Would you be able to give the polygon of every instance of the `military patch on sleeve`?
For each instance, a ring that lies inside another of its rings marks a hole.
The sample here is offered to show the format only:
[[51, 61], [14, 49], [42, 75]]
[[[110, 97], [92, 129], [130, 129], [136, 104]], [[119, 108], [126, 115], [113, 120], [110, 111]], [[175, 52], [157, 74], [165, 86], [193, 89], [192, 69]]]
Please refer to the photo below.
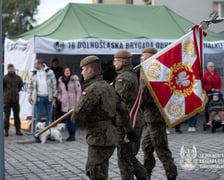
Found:
[[122, 79], [118, 79], [117, 82], [122, 83], [123, 82]]
[[87, 93], [84, 91], [82, 93], [83, 96], [86, 96]]

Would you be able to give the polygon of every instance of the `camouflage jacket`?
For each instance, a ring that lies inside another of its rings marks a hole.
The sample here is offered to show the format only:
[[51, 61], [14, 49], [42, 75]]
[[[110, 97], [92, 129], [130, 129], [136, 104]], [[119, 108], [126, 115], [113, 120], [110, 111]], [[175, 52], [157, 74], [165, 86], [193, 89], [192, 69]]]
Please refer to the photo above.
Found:
[[141, 80], [142, 92], [142, 103], [144, 111], [145, 121], [148, 123], [165, 123], [165, 121], [162, 116], [156, 104], [155, 103], [153, 98], [148, 89], [143, 80]]
[[19, 92], [22, 88], [23, 86], [23, 82], [21, 78], [19, 77], [21, 76], [19, 76], [14, 73], [15, 74], [8, 74], [4, 76], [3, 81], [4, 100], [4, 103], [6, 103], [19, 102]]
[[104, 146], [111, 146], [115, 145], [116, 141], [116, 136], [114, 136], [115, 132], [115, 126], [113, 125], [113, 121], [116, 115], [116, 109], [119, 109], [120, 114], [121, 124], [129, 128], [130, 126], [128, 110], [123, 107], [119, 101], [115, 91], [113, 87], [111, 87], [108, 83], [103, 80], [101, 75], [95, 75], [89, 79], [84, 82], [84, 86], [85, 90], [82, 93], [80, 97], [77, 105], [74, 109], [71, 120], [78, 125], [85, 125], [87, 129], [86, 136], [86, 140], [87, 144], [91, 145]]
[[[139, 81], [137, 75], [132, 69], [133, 69], [132, 65], [128, 65], [126, 66], [122, 66], [121, 69], [120, 69], [116, 71], [117, 73], [118, 74], [113, 83], [115, 90], [121, 98], [121, 99], [127, 106], [130, 112], [136, 100], [138, 94], [139, 88]], [[139, 108], [136, 120], [135, 128], [140, 128], [144, 126], [144, 117], [143, 112], [141, 108]]]
[[[48, 100], [51, 101], [52, 101], [53, 97], [57, 97], [57, 83], [54, 72], [45, 65], [44, 64], [44, 69], [46, 73], [47, 84], [48, 92]], [[29, 98], [31, 98], [32, 99], [34, 104], [36, 104], [38, 95], [37, 92], [38, 92], [37, 87], [38, 89], [37, 82], [37, 70], [34, 70], [31, 79], [29, 86], [28, 92], [29, 94]]]

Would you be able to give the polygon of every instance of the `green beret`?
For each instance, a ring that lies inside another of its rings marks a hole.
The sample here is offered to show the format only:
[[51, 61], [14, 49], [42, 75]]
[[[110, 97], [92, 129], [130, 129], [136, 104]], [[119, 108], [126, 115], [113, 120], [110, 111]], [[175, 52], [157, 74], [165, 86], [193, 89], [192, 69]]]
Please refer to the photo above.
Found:
[[144, 48], [142, 51], [142, 53], [147, 53], [156, 54], [158, 52], [157, 49], [156, 49], [152, 47], [146, 47], [148, 48]]
[[125, 50], [119, 50], [114, 56], [114, 58], [121, 58], [128, 59], [132, 57], [131, 53], [129, 51]]
[[100, 62], [100, 61], [99, 57], [95, 56], [91, 55], [93, 56], [88, 56], [81, 60], [80, 63], [80, 67], [81, 67], [85, 66], [89, 64], [97, 61]]

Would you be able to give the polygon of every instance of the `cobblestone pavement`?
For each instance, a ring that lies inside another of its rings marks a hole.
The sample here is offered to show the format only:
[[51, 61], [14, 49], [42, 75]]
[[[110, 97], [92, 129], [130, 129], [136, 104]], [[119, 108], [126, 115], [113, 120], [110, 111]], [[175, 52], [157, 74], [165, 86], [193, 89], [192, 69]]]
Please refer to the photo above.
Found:
[[[23, 137], [15, 136], [14, 127], [11, 126], [10, 131], [10, 136], [5, 138], [5, 180], [22, 180], [26, 179], [33, 180], [41, 179], [46, 180], [62, 180], [66, 179], [77, 180], [84, 180], [88, 179], [85, 174], [85, 164], [87, 157], [87, 146], [84, 139], [84, 131], [77, 131], [77, 140], [73, 142], [64, 142], [61, 144], [54, 141], [48, 141], [44, 145], [34, 142], [33, 136], [25, 132]], [[168, 137], [169, 141], [169, 145], [178, 168], [178, 179], [183, 180], [224, 180], [224, 147], [223, 143], [224, 135], [220, 129], [216, 133], [212, 133], [209, 131], [203, 131], [201, 120], [198, 121], [197, 133], [187, 133], [187, 124], [182, 124], [181, 127], [183, 134], [176, 134], [174, 128], [169, 128], [171, 133]], [[180, 163], [181, 158], [180, 154], [180, 150], [182, 146], [191, 148], [195, 145], [197, 152], [197, 157], [193, 160], [197, 161], [189, 161], [194, 165], [197, 163], [193, 170], [187, 170], [192, 166], [188, 166], [183, 169], [182, 167], [185, 163]], [[117, 164], [116, 150], [110, 160], [109, 176], [111, 180], [121, 180]], [[164, 180], [166, 179], [164, 170], [161, 163], [157, 157], [157, 163], [152, 175], [152, 180]], [[138, 157], [143, 162], [143, 154], [141, 150], [138, 155]]]

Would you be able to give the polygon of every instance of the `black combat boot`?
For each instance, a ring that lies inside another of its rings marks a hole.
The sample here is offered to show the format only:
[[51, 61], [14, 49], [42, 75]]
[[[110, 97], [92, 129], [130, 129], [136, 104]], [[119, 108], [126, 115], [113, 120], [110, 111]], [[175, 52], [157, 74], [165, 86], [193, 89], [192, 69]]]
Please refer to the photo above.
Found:
[[142, 178], [140, 179], [142, 180], [151, 180], [151, 176], [146, 176]]
[[9, 130], [7, 128], [5, 131], [5, 137], [8, 137], [9, 135]]
[[151, 177], [152, 171], [148, 170], [148, 171], [147, 175], [142, 178], [141, 180], [151, 180]]
[[174, 177], [167, 177], [167, 180], [176, 180], [176, 176]]
[[71, 139], [69, 140], [74, 141], [75, 141], [75, 132], [74, 132], [72, 133], [71, 134]]
[[40, 143], [41, 141], [38, 135], [39, 131], [40, 130], [36, 130], [35, 133], [34, 138], [35, 142]]
[[24, 134], [19, 130], [21, 129], [16, 129], [16, 135], [18, 136], [22, 136]]
[[176, 133], [182, 134], [183, 133], [182, 130], [181, 131], [178, 127], [175, 131], [176, 131]]
[[40, 137], [34, 136], [34, 138], [35, 142], [40, 143], [42, 141], [38, 138]]
[[69, 136], [66, 140], [66, 141], [70, 141], [71, 137], [71, 132], [69, 132]]
[[75, 141], [75, 132], [69, 132], [69, 137], [65, 140], [68, 141]]

